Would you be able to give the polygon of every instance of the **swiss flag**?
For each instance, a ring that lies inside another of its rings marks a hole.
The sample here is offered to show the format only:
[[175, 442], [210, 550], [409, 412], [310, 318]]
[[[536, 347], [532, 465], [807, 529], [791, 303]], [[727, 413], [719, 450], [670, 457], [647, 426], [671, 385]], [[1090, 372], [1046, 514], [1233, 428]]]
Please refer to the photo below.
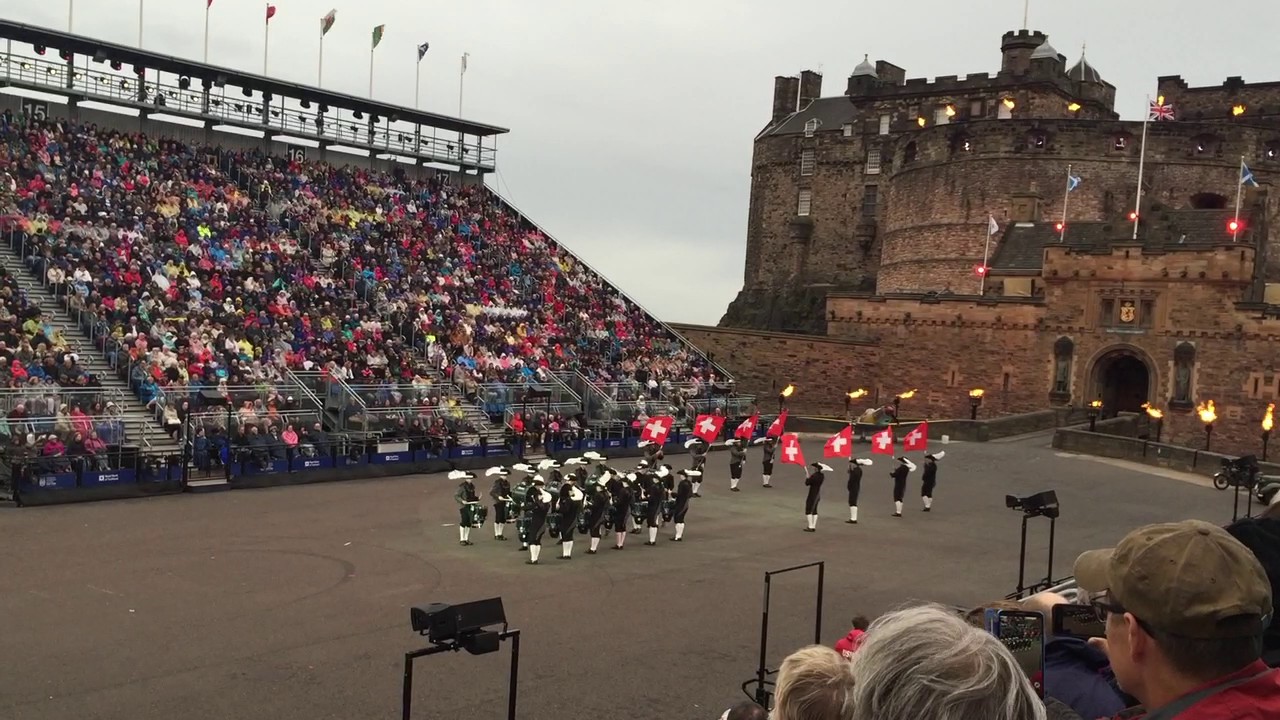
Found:
[[847, 426], [843, 430], [832, 436], [826, 443], [824, 447], [824, 458], [848, 458], [852, 456], [852, 426]]
[[749, 418], [742, 422], [734, 432], [734, 437], [747, 440], [750, 440], [755, 431], [759, 418], [758, 414], [754, 414]]
[[708, 415], [699, 415], [695, 422], [692, 434], [708, 443], [713, 443], [720, 435], [725, 419], [723, 416]]
[[927, 450], [928, 438], [928, 427], [927, 422], [922, 422], [911, 431], [903, 436], [903, 451], [923, 451]]
[[768, 429], [766, 433], [767, 437], [781, 437], [783, 432], [788, 413], [788, 409], [783, 409], [777, 418], [773, 422]]
[[670, 431], [673, 421], [672, 416], [659, 416], [650, 418], [643, 428], [641, 435], [641, 440], [662, 444], [665, 440]]
[[798, 435], [794, 433], [781, 434], [781, 462], [785, 464], [794, 464], [802, 466], [806, 465], [803, 455]]
[[871, 436], [872, 453], [877, 454], [894, 455], [894, 440], [892, 427], [886, 427], [885, 429]]

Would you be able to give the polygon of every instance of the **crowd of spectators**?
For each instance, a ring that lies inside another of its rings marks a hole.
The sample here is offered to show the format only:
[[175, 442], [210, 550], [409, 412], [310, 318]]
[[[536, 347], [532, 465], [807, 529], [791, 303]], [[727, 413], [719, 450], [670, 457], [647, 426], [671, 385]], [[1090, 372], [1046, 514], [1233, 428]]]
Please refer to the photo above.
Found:
[[[285, 369], [321, 370], [352, 385], [402, 384], [413, 388], [380, 406], [426, 408], [414, 418], [425, 423], [441, 419], [455, 431], [468, 431], [440, 393], [418, 392], [422, 377], [440, 373], [478, 404], [510, 399], [485, 388], [520, 386], [558, 370], [575, 370], [599, 385], [707, 387], [715, 378], [703, 359], [575, 258], [527, 223], [482, 186], [454, 186], [442, 179], [285, 159], [256, 152], [207, 148], [68, 121], [37, 121], [6, 113], [0, 117], [0, 225], [31, 268], [79, 317], [143, 402], [161, 413], [200, 398], [191, 388], [276, 384]], [[54, 338], [38, 337], [60, 371]], [[93, 381], [72, 373], [69, 382]]]
[[[1084, 720], [1273, 720], [1280, 717], [1280, 628], [1274, 621], [1274, 602], [1280, 587], [1280, 504], [1257, 517], [1240, 520], [1225, 528], [1198, 521], [1150, 525], [1130, 532], [1115, 548], [1084, 553], [1075, 562], [1075, 598], [1046, 591], [1019, 602], [1000, 600], [964, 612], [935, 605], [913, 606], [891, 611], [869, 623], [856, 617], [853, 630], [834, 647], [808, 646], [788, 656], [779, 667], [771, 712], [748, 701], [726, 711], [721, 720]], [[987, 614], [991, 611], [1018, 611], [1020, 617], [1039, 617], [1045, 629], [1044, 638], [1011, 648], [988, 631]], [[1103, 629], [1085, 636], [1051, 633], [1055, 605], [1088, 604]], [[1028, 656], [1040, 670], [1028, 669]]]

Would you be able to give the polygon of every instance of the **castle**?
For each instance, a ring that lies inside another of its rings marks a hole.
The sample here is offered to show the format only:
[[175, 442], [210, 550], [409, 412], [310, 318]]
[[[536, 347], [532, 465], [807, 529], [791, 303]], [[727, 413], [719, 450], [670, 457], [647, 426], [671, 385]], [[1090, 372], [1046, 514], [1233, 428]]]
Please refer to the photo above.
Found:
[[[1020, 30], [1002, 36], [1000, 72], [912, 80], [894, 63], [864, 61], [855, 68], [842, 95], [823, 98], [819, 73], [776, 78], [771, 118], [754, 142], [744, 288], [716, 328], [681, 326], [682, 333], [711, 352], [750, 389], [764, 394], [791, 381], [805, 391], [795, 397], [802, 410], [841, 415], [846, 391], [863, 386], [880, 402], [908, 389], [920, 389], [902, 411], [913, 416], [967, 417], [969, 389], [984, 388], [984, 416], [1103, 401], [1104, 413], [1139, 411], [1145, 402], [1165, 410], [1164, 438], [1193, 445], [1205, 442], [1197, 405], [1213, 399], [1218, 413], [1213, 447], [1258, 453], [1261, 415], [1280, 393], [1280, 225], [1266, 188], [1280, 170], [1280, 82], [1250, 84], [1235, 76], [1216, 87], [1191, 87], [1179, 76], [1160, 77], [1156, 93], [1165, 117], [1153, 122], [1121, 121], [1114, 109], [1115, 88], [1083, 57], [1071, 65], [1042, 32]], [[1246, 164], [1258, 186], [1239, 182]]]

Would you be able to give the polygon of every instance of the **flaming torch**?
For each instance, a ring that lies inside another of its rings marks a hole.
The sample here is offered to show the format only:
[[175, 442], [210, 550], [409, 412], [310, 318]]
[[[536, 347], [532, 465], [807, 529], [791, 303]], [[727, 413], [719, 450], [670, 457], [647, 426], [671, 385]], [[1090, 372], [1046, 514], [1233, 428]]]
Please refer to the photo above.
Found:
[[895, 396], [893, 400], [893, 406], [894, 410], [893, 414], [895, 423], [899, 418], [899, 412], [901, 401], [905, 399], [910, 399], [914, 397], [917, 391], [916, 389], [911, 389]]
[[866, 396], [868, 393], [867, 389], [860, 388], [858, 389], [848, 391], [845, 395], [845, 407], [847, 419], [850, 419], [850, 409], [852, 401]]
[[779, 414], [782, 412], [784, 404], [789, 397], [793, 394], [796, 388], [794, 385], [789, 383], [778, 395], [778, 410]]
[[1095, 432], [1097, 419], [1101, 413], [1103, 408], [1103, 403], [1101, 399], [1097, 399], [1090, 402], [1087, 409], [1087, 412], [1089, 420], [1089, 432]]
[[1213, 429], [1213, 425], [1217, 418], [1214, 401], [1211, 399], [1197, 406], [1197, 413], [1201, 422], [1205, 424], [1206, 442], [1205, 450], [1209, 451], [1211, 447], [1211, 438]]
[[1262, 452], [1262, 460], [1267, 462], [1269, 440], [1273, 427], [1273, 416], [1275, 408], [1275, 403], [1269, 403], [1267, 407], [1263, 418], [1261, 422], [1263, 447]]
[[981, 388], [971, 389], [968, 394], [971, 412], [971, 420], [976, 420], [979, 409], [982, 403], [985, 390]]
[[1154, 421], [1155, 427], [1155, 434], [1154, 439], [1156, 443], [1159, 443], [1161, 438], [1163, 418], [1163, 411], [1150, 405], [1150, 403], [1145, 403], [1141, 406], [1146, 412], [1149, 418], [1148, 423]]

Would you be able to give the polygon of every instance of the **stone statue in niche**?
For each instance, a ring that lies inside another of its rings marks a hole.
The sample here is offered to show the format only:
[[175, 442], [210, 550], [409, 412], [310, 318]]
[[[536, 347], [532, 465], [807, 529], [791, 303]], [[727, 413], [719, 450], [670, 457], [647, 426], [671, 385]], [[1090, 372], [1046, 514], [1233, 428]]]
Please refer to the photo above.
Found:
[[1171, 402], [1175, 404], [1188, 406], [1192, 404], [1192, 372], [1195, 356], [1195, 350], [1193, 345], [1184, 342], [1176, 346], [1174, 354], [1175, 365], [1174, 374], [1174, 385]]
[[1055, 364], [1053, 394], [1058, 395], [1070, 395], [1071, 368], [1074, 346], [1071, 340], [1065, 337], [1059, 339], [1055, 344], [1054, 348]]

